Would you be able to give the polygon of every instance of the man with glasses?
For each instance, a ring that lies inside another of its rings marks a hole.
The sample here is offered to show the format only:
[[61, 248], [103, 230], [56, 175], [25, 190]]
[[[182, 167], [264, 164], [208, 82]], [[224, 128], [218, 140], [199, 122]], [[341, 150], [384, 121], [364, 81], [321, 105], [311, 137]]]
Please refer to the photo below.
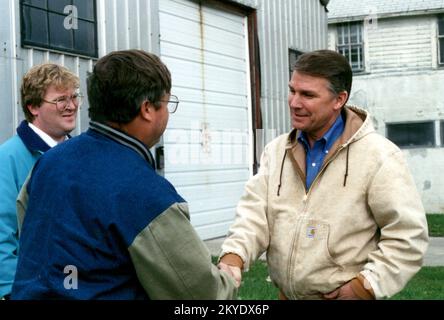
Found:
[[18, 248], [18, 240], [16, 206], [16, 198], [29, 172], [39, 157], [46, 151], [67, 139], [69, 133], [75, 128], [77, 114], [81, 101], [81, 97], [77, 91], [79, 87], [79, 78], [64, 67], [51, 63], [46, 63], [32, 67], [24, 77], [21, 89], [22, 107], [26, 120], [22, 121], [17, 130], [17, 134], [8, 140], [0, 146], [0, 281], [0, 298], [9, 298], [16, 268]]
[[31, 177], [23, 188], [19, 200], [26, 213], [21, 231], [19, 260], [11, 299], [231, 299], [235, 296], [237, 283], [229, 275], [212, 264], [210, 253], [191, 225], [187, 204], [168, 181], [156, 173], [154, 161], [149, 149], [158, 142], [166, 127], [170, 113], [175, 112], [179, 102], [176, 96], [171, 95], [171, 74], [157, 56], [140, 50], [115, 51], [98, 60], [88, 79], [89, 114], [92, 120], [88, 131], [43, 155], [33, 170]]

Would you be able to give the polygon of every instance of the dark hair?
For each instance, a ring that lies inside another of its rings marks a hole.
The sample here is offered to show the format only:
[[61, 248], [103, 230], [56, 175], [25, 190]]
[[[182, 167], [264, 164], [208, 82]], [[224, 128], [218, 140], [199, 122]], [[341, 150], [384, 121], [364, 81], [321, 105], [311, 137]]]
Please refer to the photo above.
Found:
[[352, 83], [352, 71], [349, 63], [344, 56], [337, 52], [329, 50], [320, 50], [302, 54], [297, 60], [294, 66], [294, 71], [312, 76], [321, 77], [329, 81], [330, 85], [329, 88], [334, 94], [338, 94], [343, 91], [346, 91], [350, 95]]
[[112, 52], [98, 60], [94, 67], [93, 72], [89, 74], [87, 81], [87, 89], [89, 105], [89, 115], [92, 120], [101, 122], [110, 121], [120, 123], [128, 123], [136, 117], [139, 111], [140, 105], [145, 99], [153, 103], [156, 108], [160, 107], [159, 101], [163, 95], [171, 91], [171, 76], [169, 70], [156, 55], [140, 50], [125, 50]]

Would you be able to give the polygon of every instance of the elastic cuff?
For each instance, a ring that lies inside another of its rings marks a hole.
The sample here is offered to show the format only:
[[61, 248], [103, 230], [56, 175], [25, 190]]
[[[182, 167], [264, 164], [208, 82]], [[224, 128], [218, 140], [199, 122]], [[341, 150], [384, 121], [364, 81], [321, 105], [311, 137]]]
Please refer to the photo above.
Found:
[[239, 255], [232, 253], [227, 253], [220, 258], [219, 261], [231, 266], [235, 266], [240, 268], [242, 271], [244, 265], [243, 261]]

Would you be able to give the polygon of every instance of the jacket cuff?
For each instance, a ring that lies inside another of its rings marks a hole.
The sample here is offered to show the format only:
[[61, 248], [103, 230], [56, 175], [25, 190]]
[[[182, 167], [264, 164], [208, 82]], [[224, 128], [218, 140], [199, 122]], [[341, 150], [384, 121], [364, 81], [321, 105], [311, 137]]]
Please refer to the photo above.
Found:
[[239, 255], [232, 253], [228, 253], [224, 255], [218, 260], [221, 262], [231, 266], [235, 266], [240, 268], [242, 271], [244, 265], [243, 261]]
[[351, 287], [356, 296], [364, 300], [374, 300], [375, 296], [370, 284], [369, 283], [361, 273], [357, 277], [351, 280]]

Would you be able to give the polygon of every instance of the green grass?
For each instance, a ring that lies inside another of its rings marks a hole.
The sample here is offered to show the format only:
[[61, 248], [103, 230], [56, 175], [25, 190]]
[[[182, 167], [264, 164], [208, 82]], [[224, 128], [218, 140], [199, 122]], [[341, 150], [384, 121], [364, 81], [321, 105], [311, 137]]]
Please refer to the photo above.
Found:
[[[391, 300], [444, 300], [444, 267], [423, 267], [411, 280], [403, 290], [391, 298]], [[268, 273], [266, 263], [262, 261], [257, 261], [251, 266], [249, 271], [243, 274], [242, 284], [238, 294], [238, 299], [243, 300], [277, 300], [279, 291], [271, 282], [267, 281], [268, 277]]]
[[403, 290], [399, 293], [390, 299], [397, 300], [444, 300], [444, 267], [423, 267], [411, 280]]
[[250, 268], [248, 272], [244, 272], [242, 278], [242, 284], [239, 290], [238, 299], [243, 300], [277, 300], [279, 291], [268, 278], [268, 272], [266, 263], [262, 261], [256, 261]]
[[429, 235], [433, 237], [444, 237], [444, 214], [428, 214], [426, 215], [428, 224], [429, 231]]

